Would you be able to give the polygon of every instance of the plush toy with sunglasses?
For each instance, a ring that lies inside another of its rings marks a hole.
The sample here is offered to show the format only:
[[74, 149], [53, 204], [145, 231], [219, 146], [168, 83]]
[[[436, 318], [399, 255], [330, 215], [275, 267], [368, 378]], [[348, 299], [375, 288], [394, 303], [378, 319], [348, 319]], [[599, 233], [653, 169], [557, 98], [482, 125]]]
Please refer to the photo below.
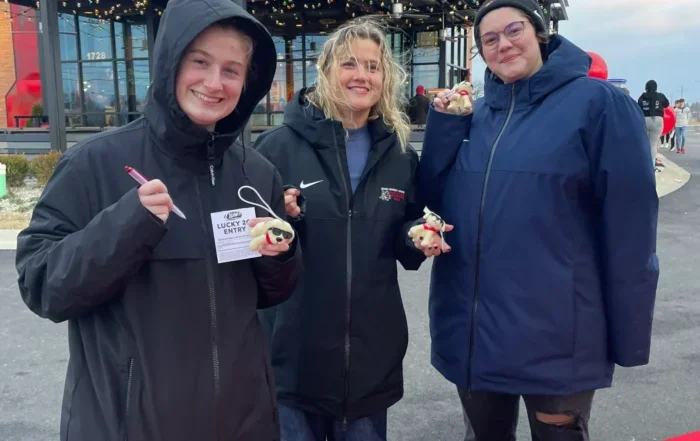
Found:
[[254, 251], [259, 251], [262, 246], [266, 243], [272, 245], [284, 242], [290, 244], [293, 240], [295, 235], [293, 229], [290, 224], [278, 219], [272, 219], [270, 221], [259, 223], [250, 231], [250, 235], [255, 238], [250, 243], [250, 249]]
[[450, 91], [446, 95], [450, 102], [447, 107], [447, 112], [459, 115], [466, 115], [471, 113], [473, 106], [470, 97], [473, 93], [474, 89], [470, 82], [465, 81], [458, 84]]

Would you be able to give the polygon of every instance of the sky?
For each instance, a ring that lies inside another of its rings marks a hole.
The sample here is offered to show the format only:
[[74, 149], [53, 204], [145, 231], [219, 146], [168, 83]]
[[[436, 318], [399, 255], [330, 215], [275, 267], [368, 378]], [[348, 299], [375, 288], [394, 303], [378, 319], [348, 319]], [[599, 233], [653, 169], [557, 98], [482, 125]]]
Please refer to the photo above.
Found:
[[[700, 102], [700, 0], [568, 0], [570, 5], [567, 9], [569, 20], [560, 22], [558, 32], [584, 50], [595, 52], [602, 56], [609, 68], [609, 78], [622, 78], [627, 80], [627, 87], [635, 99], [641, 94], [647, 81], [653, 79], [657, 81], [659, 88], [672, 102], [683, 95], [687, 102]], [[472, 77], [475, 82], [482, 80], [485, 65], [478, 55], [474, 60]]]

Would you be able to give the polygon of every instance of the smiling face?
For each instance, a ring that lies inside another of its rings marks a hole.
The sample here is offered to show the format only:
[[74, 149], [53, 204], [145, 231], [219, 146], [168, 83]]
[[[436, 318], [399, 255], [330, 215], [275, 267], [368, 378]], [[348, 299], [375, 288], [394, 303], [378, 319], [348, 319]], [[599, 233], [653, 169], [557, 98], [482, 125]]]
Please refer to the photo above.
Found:
[[176, 81], [176, 97], [180, 107], [194, 123], [209, 130], [213, 130], [217, 122], [230, 114], [235, 108], [240, 98], [245, 81], [250, 58], [251, 46], [250, 39], [236, 30], [215, 25], [202, 32], [189, 46], [181, 60]]
[[535, 29], [527, 16], [518, 9], [507, 7], [502, 7], [489, 13], [483, 18], [479, 27], [483, 58], [491, 71], [506, 83], [512, 83], [524, 78], [528, 78], [536, 73], [543, 65], [542, 57]]
[[345, 96], [347, 100], [345, 104], [349, 117], [356, 125], [361, 126], [367, 121], [370, 111], [379, 101], [383, 85], [383, 73], [381, 63], [381, 53], [379, 45], [370, 39], [356, 39], [349, 45], [350, 53], [338, 58], [334, 74], [334, 86], [340, 90], [340, 96]]

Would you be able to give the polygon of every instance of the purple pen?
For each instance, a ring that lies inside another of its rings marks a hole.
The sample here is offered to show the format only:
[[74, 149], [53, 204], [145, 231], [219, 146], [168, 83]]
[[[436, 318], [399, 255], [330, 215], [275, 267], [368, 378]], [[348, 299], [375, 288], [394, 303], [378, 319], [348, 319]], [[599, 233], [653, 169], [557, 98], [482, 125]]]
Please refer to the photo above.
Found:
[[[148, 179], [135, 169], [129, 166], [125, 166], [125, 171], [137, 182], [142, 185], [146, 184], [148, 181]], [[173, 204], [173, 212], [177, 215], [183, 219], [187, 219], [184, 214], [178, 207]]]

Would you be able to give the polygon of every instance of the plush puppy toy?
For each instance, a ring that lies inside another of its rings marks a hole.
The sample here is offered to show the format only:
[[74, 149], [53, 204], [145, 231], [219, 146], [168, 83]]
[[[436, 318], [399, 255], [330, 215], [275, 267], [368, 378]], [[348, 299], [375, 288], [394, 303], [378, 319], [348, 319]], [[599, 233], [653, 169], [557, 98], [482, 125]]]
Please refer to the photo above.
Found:
[[250, 249], [253, 251], [258, 251], [266, 243], [271, 245], [284, 242], [288, 244], [291, 243], [295, 235], [294, 231], [289, 223], [276, 219], [269, 220], [271, 221], [259, 223], [250, 231], [250, 235], [255, 238], [250, 243]]
[[[424, 210], [425, 215], [422, 217], [425, 219], [425, 223], [411, 227], [407, 235], [413, 239], [418, 238], [421, 242], [421, 247], [427, 247], [431, 242], [435, 235], [440, 235], [442, 240], [442, 235], [445, 231], [445, 221], [438, 215], [430, 210], [426, 207]], [[444, 251], [443, 247], [440, 248]]]
[[465, 115], [472, 112], [472, 103], [469, 96], [473, 94], [473, 88], [471, 83], [465, 81], [456, 85], [455, 87], [449, 96], [450, 102], [447, 107], [447, 112], [461, 115]]

